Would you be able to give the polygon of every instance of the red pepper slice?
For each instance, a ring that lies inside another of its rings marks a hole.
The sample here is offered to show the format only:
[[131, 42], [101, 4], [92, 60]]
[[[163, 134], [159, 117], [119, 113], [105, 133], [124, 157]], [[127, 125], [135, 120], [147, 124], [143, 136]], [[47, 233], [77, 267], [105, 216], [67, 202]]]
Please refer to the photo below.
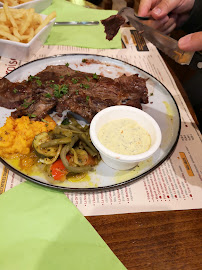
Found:
[[[60, 181], [64, 181], [66, 177], [66, 176], [68, 173], [68, 171], [63, 164], [61, 159], [59, 159], [51, 165], [51, 170], [50, 168], [53, 177], [54, 179], [55, 180]], [[67, 160], [69, 161], [70, 157], [71, 156], [67, 156]]]

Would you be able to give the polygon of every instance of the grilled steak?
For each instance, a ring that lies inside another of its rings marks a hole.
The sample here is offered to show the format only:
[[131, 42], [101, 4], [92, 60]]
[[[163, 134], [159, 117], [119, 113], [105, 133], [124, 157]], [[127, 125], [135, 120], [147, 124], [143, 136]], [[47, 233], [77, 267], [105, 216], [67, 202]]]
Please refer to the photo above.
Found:
[[121, 26], [125, 23], [125, 19], [122, 16], [118, 15], [113, 15], [104, 20], [101, 20], [101, 22], [104, 26], [105, 27], [106, 39], [111, 40], [115, 37], [118, 32]]
[[6, 78], [2, 78], [0, 81], [0, 106], [5, 107], [9, 109], [13, 109], [18, 107], [23, 101], [25, 99], [32, 94], [32, 90], [26, 87], [27, 86], [23, 83], [12, 83], [8, 80]]
[[8, 108], [16, 108], [16, 111], [10, 115], [15, 118], [27, 115], [38, 121], [43, 118], [53, 109], [60, 114], [65, 110], [69, 110], [80, 115], [87, 120], [91, 121], [94, 115], [101, 110], [107, 107], [117, 105], [128, 105], [141, 108], [141, 103], [148, 103], [148, 91], [146, 87], [146, 79], [141, 78], [137, 74], [129, 76], [123, 75], [115, 80], [99, 75], [77, 71], [73, 70], [65, 65], [61, 65], [57, 66], [49, 66], [44, 70], [33, 76], [29, 76], [28, 80], [20, 82], [13, 83], [4, 78], [0, 80], [0, 106]]
[[104, 20], [101, 20], [101, 22], [104, 26], [105, 27], [106, 39], [111, 40], [115, 37], [119, 30], [122, 24], [123, 25], [125, 23], [125, 19], [122, 16], [118, 15], [113, 15], [108, 18]]

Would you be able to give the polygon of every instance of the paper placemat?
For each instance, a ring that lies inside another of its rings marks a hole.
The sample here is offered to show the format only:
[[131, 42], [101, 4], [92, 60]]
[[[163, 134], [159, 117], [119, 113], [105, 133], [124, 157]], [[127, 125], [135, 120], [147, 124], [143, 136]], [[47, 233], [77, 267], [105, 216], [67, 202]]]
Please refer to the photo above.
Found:
[[[174, 80], [162, 58], [155, 47], [150, 43], [143, 40], [139, 43], [140, 37], [135, 41], [133, 37], [129, 34], [130, 29], [125, 29], [122, 34], [122, 39], [126, 47], [125, 49], [115, 50], [99, 50], [60, 46], [44, 46], [33, 58], [41, 58], [52, 55], [74, 53], [95, 54], [107, 56], [122, 60], [134, 65], [150, 73], [165, 85], [174, 97], [178, 105], [181, 114], [182, 126], [179, 140], [176, 148], [171, 157], [155, 170], [138, 181], [121, 188], [107, 191], [88, 193], [65, 193], [68, 197], [78, 208], [85, 216], [94, 215], [114, 214], [153, 211], [175, 210], [201, 208], [202, 204], [201, 200], [202, 192], [202, 179], [201, 175], [202, 169], [201, 159], [202, 153], [201, 145], [202, 137], [176, 85]], [[0, 193], [3, 193], [24, 180], [1, 165], [0, 168]], [[24, 63], [11, 59], [2, 58], [0, 64], [0, 76], [3, 76]]]

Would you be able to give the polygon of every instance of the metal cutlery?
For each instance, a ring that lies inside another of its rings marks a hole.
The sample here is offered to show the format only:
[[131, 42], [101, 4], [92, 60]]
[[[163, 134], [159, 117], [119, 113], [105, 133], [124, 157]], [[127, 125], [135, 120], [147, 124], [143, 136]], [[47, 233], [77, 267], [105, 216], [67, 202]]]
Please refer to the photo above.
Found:
[[57, 26], [74, 26], [81, 25], [85, 26], [98, 25], [99, 23], [99, 21], [68, 21], [64, 22], [55, 22], [54, 25]]
[[202, 68], [202, 55], [198, 52], [186, 52], [179, 49], [177, 40], [174, 39], [149, 26], [144, 23], [145, 22], [152, 19], [151, 17], [141, 17], [134, 13], [134, 9], [127, 7], [126, 8], [122, 8], [118, 13], [120, 15], [130, 22], [131, 25], [135, 27], [137, 31], [141, 32], [142, 35], [149, 41], [155, 45], [155, 46], [166, 54], [178, 63], [182, 65], [186, 64], [193, 68], [198, 70]]

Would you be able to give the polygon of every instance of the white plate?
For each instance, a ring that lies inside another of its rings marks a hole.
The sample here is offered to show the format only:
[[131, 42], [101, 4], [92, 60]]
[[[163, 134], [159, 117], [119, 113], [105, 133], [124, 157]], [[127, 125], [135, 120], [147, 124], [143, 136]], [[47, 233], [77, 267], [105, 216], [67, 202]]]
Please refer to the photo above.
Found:
[[[141, 77], [148, 78], [147, 82], [147, 86], [149, 93], [149, 103], [143, 105], [143, 110], [152, 116], [156, 120], [160, 127], [162, 134], [162, 142], [160, 148], [151, 158], [143, 162], [140, 162], [139, 166], [132, 170], [126, 171], [119, 171], [111, 169], [101, 161], [96, 168], [95, 172], [91, 172], [81, 181], [76, 182], [66, 181], [60, 184], [55, 183], [51, 184], [47, 181], [43, 175], [39, 176], [38, 174], [30, 176], [24, 174], [10, 165], [5, 160], [0, 159], [6, 166], [17, 174], [27, 179], [41, 184], [60, 189], [85, 191], [102, 189], [116, 187], [135, 181], [149, 173], [162, 163], [162, 162], [168, 158], [176, 146], [179, 136], [181, 125], [179, 110], [173, 97], [170, 93], [160, 82], [150, 75], [136, 67], [122, 61], [107, 57], [94, 55], [70, 54], [40, 59], [26, 64], [18, 68], [7, 75], [6, 78], [13, 82], [27, 79], [29, 75], [34, 75], [45, 68], [49, 65], [60, 65], [69, 63], [70, 68], [85, 72], [100, 74], [112, 78], [120, 77], [124, 73], [127, 75], [138, 73]], [[6, 122], [6, 117], [10, 116], [11, 110], [0, 107], [0, 127]], [[93, 59], [92, 64], [86, 64], [82, 62], [82, 59]]]
[[[13, 6], [10, 8], [21, 9], [27, 9], [34, 8], [35, 10], [35, 12], [39, 13], [46, 9], [47, 7], [51, 5], [52, 1], [53, 0], [32, 0], [34, 1], [30, 1], [19, 5]], [[2, 7], [3, 6], [3, 2], [0, 1], [0, 7]]]

